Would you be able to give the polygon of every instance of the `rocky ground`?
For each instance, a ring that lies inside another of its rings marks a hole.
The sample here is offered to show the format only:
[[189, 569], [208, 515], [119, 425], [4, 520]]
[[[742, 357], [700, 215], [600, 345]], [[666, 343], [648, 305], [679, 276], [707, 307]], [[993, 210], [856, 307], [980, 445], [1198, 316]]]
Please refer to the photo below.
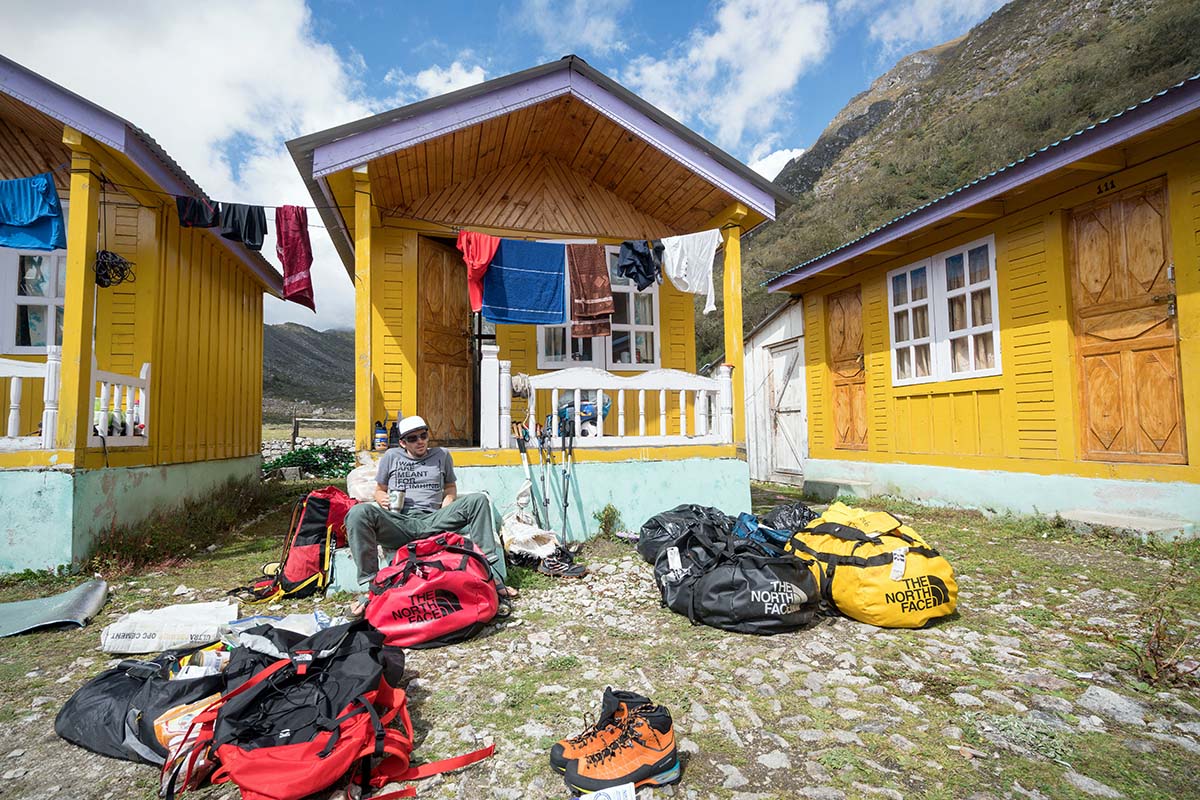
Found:
[[[522, 593], [513, 616], [467, 644], [409, 654], [407, 685], [421, 759], [443, 758], [495, 741], [497, 755], [478, 766], [420, 783], [417, 796], [428, 798], [566, 798], [562, 780], [548, 768], [547, 753], [553, 741], [582, 729], [606, 685], [639, 691], [672, 709], [684, 771], [679, 785], [642, 792], [642, 797], [727, 798], [1143, 798], [1200, 797], [1200, 692], [1180, 674], [1195, 663], [1200, 621], [1200, 551], [1195, 545], [1153, 549], [1120, 539], [1077, 535], [1043, 520], [1007, 519], [879, 501], [925, 534], [955, 564], [961, 589], [959, 614], [925, 630], [881, 630], [843, 619], [826, 619], [799, 633], [763, 639], [700, 628], [660, 607], [650, 571], [632, 547], [616, 540], [597, 540], [584, 553], [595, 572], [581, 581], [559, 582], [517, 570]], [[121, 581], [100, 619], [85, 630], [0, 639], [0, 797], [151, 798], [156, 772], [95, 756], [56, 739], [51, 726], [57, 709], [74, 688], [109, 662], [96, 648], [100, 626], [125, 610], [166, 604], [177, 585], [205, 586], [188, 596], [212, 600], [262, 555], [261, 537], [287, 523], [280, 513], [212, 555], [177, 568]], [[197, 797], [236, 798], [230, 787], [210, 787]], [[780, 498], [766, 488], [755, 495], [764, 508]], [[32, 587], [15, 583], [4, 594], [29, 597]]]

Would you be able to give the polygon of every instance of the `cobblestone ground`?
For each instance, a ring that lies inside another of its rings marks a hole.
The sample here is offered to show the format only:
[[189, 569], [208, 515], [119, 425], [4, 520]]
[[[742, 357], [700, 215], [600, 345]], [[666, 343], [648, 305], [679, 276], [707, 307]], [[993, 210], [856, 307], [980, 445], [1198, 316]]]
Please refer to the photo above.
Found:
[[[959, 614], [925, 630], [882, 630], [843, 619], [825, 619], [806, 631], [768, 638], [745, 637], [696, 626], [660, 607], [651, 572], [631, 547], [615, 540], [596, 541], [584, 553], [594, 572], [583, 580], [558, 582], [518, 572], [523, 591], [513, 616], [468, 644], [409, 654], [408, 690], [421, 760], [445, 757], [495, 741], [496, 756], [480, 765], [420, 783], [417, 796], [428, 798], [564, 798], [569, 796], [546, 760], [553, 741], [582, 729], [606, 685], [645, 693], [672, 711], [685, 773], [679, 785], [641, 792], [641, 797], [728, 798], [1144, 798], [1200, 796], [1200, 692], [1179, 682], [1179, 671], [1160, 661], [1164, 678], [1149, 684], [1145, 646], [1154, 619], [1165, 619], [1165, 652], [1185, 669], [1194, 663], [1200, 616], [1196, 547], [1148, 548], [1098, 536], [1077, 536], [1046, 523], [884, 503], [928, 537], [955, 564], [961, 589]], [[55, 739], [52, 724], [55, 711], [77, 685], [109, 663], [94, 647], [100, 628], [0, 641], [0, 676], [6, 684], [0, 729], [0, 797], [153, 798], [154, 770], [97, 757]], [[201, 586], [206, 571], [193, 565], [119, 585], [101, 624], [123, 609], [161, 605], [180, 580]], [[212, 787], [197, 794], [207, 798], [237, 797], [229, 787]], [[222, 593], [215, 588], [192, 592], [196, 600]]]

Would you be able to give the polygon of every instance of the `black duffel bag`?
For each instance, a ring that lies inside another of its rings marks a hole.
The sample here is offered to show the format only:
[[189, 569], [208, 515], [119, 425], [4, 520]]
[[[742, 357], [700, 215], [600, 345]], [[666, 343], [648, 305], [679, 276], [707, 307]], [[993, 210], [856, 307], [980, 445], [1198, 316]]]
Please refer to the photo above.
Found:
[[640, 529], [637, 547], [639, 553], [648, 564], [655, 564], [661, 550], [692, 530], [700, 530], [713, 540], [722, 539], [732, 530], [735, 520], [717, 509], [693, 504], [682, 504], [671, 510], [656, 515], [647, 520]]
[[820, 515], [802, 502], [795, 502], [791, 504], [781, 505], [773, 508], [761, 518], [761, 522], [769, 528], [794, 532], [805, 529], [812, 520], [820, 519]]
[[795, 631], [808, 625], [819, 609], [819, 591], [808, 561], [793, 554], [775, 555], [768, 552], [757, 543], [728, 534], [715, 539], [699, 528], [690, 531], [660, 553], [654, 567], [655, 577], [665, 606], [689, 618], [693, 624], [703, 624], [733, 632], [766, 635]]
[[215, 675], [186, 679], [169, 679], [170, 671], [178, 661], [196, 650], [171, 651], [150, 660], [126, 660], [100, 674], [77, 690], [65, 703], [55, 720], [55, 731], [63, 739], [96, 753], [114, 758], [162, 766], [168, 753], [155, 736], [153, 725], [156, 718], [176, 706], [198, 702], [211, 695], [224, 692], [230, 670]]

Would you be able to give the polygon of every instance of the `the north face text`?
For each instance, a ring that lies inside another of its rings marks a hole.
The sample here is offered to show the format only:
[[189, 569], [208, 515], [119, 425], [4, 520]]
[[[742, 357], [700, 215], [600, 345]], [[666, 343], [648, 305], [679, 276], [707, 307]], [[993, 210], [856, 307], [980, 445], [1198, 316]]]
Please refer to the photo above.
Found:
[[926, 610], [949, 602], [950, 594], [944, 582], [936, 576], [922, 576], [903, 580], [905, 589], [887, 593], [884, 600], [889, 604], [900, 603], [902, 613]]
[[752, 602], [763, 602], [764, 614], [771, 615], [784, 615], [794, 613], [802, 610], [808, 596], [798, 587], [793, 584], [781, 581], [772, 581], [770, 590], [754, 590], [750, 592]]
[[408, 607], [397, 609], [392, 612], [392, 619], [409, 623], [426, 622], [446, 617], [461, 610], [462, 606], [457, 596], [451, 592], [443, 590], [434, 590], [413, 596]]

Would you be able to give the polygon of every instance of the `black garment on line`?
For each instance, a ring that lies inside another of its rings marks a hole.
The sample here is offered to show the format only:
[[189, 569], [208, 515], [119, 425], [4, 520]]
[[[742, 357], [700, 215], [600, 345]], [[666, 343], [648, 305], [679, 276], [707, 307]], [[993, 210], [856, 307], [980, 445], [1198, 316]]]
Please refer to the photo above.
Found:
[[183, 197], [176, 197], [177, 208], [180, 225], [186, 227], [210, 228], [218, 225], [220, 220], [220, 207], [218, 203], [209, 203], [205, 198]]
[[241, 242], [254, 251], [261, 250], [266, 230], [266, 216], [264, 207], [241, 204], [225, 203], [221, 205], [221, 237]]
[[642, 291], [657, 281], [661, 281], [661, 267], [664, 248], [660, 240], [637, 240], [623, 242], [620, 249], [616, 270], [619, 275], [633, 280], [638, 291]]

